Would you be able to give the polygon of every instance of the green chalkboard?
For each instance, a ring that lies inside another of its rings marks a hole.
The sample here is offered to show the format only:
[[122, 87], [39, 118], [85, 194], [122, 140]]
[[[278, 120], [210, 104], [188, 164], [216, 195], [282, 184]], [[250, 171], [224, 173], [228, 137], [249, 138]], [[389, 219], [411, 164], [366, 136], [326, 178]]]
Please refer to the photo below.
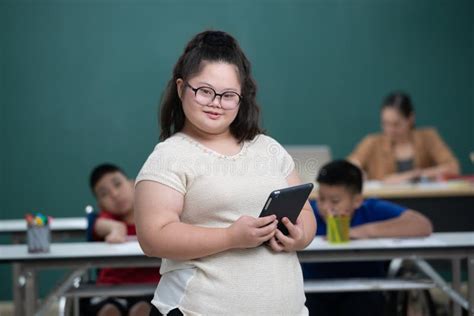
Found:
[[[417, 125], [435, 125], [461, 161], [464, 172], [474, 172], [467, 153], [474, 150], [474, 88], [473, 37], [474, 5], [472, 1], [424, 0], [280, 0], [200, 1], [68, 0], [14, 1], [0, 1], [0, 50], [1, 206], [2, 218], [17, 218], [32, 210], [41, 210], [53, 216], [82, 216], [84, 205], [94, 202], [87, 185], [88, 173], [94, 165], [107, 160], [120, 164], [133, 178], [158, 140], [157, 112], [158, 102], [174, 63], [191, 36], [205, 29], [222, 29], [236, 36], [252, 62], [259, 88], [258, 99], [263, 111], [263, 123], [269, 134], [284, 144], [325, 144], [330, 146], [334, 157], [344, 157], [365, 134], [379, 130], [378, 108], [384, 95], [395, 88], [411, 92], [417, 111]], [[1, 286], [0, 300], [9, 299], [10, 288]], [[2, 267], [0, 279], [5, 280], [6, 272]]]

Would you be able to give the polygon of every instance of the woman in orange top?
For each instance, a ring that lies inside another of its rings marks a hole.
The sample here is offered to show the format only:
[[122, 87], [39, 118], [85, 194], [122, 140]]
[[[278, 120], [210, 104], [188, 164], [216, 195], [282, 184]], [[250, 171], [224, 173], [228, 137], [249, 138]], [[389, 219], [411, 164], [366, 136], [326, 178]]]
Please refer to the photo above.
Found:
[[457, 160], [434, 128], [415, 129], [415, 116], [413, 107], [409, 96], [403, 93], [397, 92], [387, 96], [382, 104], [381, 119], [383, 133], [367, 135], [350, 155], [348, 159], [362, 168], [366, 173], [369, 180], [382, 180], [388, 183], [397, 183], [416, 180], [421, 178], [438, 179], [448, 175], [458, 175], [460, 171], [459, 164]]

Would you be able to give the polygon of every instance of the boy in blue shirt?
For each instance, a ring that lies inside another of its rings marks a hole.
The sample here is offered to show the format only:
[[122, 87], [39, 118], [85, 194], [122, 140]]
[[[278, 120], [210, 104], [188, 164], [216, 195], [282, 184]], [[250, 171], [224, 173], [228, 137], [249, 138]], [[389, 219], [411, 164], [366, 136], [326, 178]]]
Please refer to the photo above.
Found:
[[[319, 172], [317, 179], [319, 186], [317, 201], [310, 201], [318, 223], [317, 235], [326, 236], [326, 224], [325, 219], [327, 214], [344, 215], [351, 217], [350, 228], [350, 238], [354, 239], [384, 237], [410, 237], [431, 235], [432, 225], [429, 219], [420, 213], [389, 202], [378, 199], [364, 199], [362, 193], [363, 178], [361, 170], [350, 162], [343, 160], [337, 160], [324, 165]], [[383, 315], [385, 307], [384, 303], [385, 299], [381, 292], [346, 292], [342, 293], [308, 293], [306, 304], [311, 314], [320, 316], [329, 315], [335, 316], [340, 315]], [[386, 276], [385, 262], [344, 262], [303, 264], [303, 271], [305, 279], [358, 278], [376, 278]]]

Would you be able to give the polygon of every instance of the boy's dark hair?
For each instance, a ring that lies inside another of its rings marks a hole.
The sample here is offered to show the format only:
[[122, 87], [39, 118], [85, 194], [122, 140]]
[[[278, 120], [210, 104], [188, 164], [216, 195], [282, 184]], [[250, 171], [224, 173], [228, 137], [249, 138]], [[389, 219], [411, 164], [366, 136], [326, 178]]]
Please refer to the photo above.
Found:
[[103, 176], [109, 173], [117, 172], [117, 171], [125, 175], [126, 176], [125, 172], [122, 169], [115, 165], [110, 163], [104, 163], [95, 167], [92, 171], [89, 178], [89, 182], [90, 188], [92, 191], [95, 196], [95, 194], [94, 189], [96, 185], [100, 180]]
[[351, 163], [345, 160], [335, 160], [327, 164], [322, 167], [319, 172], [316, 180], [319, 184], [334, 185], [339, 185], [343, 186], [351, 192], [351, 193], [358, 194], [362, 192], [363, 181], [363, 177], [362, 172], [358, 167]]
[[[160, 139], [164, 140], [183, 129], [185, 121], [185, 116], [182, 108], [182, 104], [178, 94], [176, 80], [180, 78], [186, 82], [193, 75], [198, 73], [202, 68], [202, 61], [217, 62], [224, 62], [235, 65], [237, 67], [241, 85], [241, 94], [242, 98], [239, 106], [238, 113], [236, 117], [230, 126], [230, 131], [235, 138], [240, 142], [253, 139], [257, 134], [264, 133], [259, 125], [260, 121], [259, 115], [260, 111], [256, 101], [256, 93], [257, 89], [256, 84], [251, 74], [251, 64], [243, 52], [238, 43], [231, 35], [221, 31], [205, 31], [196, 35], [191, 39], [174, 67], [172, 77], [168, 83], [161, 100], [160, 124], [161, 128]], [[185, 85], [183, 89], [188, 89]]]

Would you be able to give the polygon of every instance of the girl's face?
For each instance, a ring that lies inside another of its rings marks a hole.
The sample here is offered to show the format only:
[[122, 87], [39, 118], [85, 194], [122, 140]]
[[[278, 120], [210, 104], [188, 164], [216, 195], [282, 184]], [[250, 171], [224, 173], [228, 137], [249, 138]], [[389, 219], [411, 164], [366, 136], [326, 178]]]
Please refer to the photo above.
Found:
[[414, 123], [414, 117], [413, 113], [409, 118], [404, 117], [396, 108], [387, 107], [382, 110], [381, 114], [381, 118], [382, 128], [385, 135], [389, 137], [392, 141], [396, 141], [405, 138], [411, 130]]
[[[230, 100], [235, 97], [235, 93], [241, 95], [241, 86], [238, 74], [238, 70], [235, 65], [222, 62], [203, 62], [202, 70], [196, 75], [190, 78], [186, 82], [181, 79], [176, 80], [178, 93], [182, 103], [184, 113], [186, 118], [185, 121], [184, 130], [213, 135], [228, 133], [231, 124], [237, 115], [239, 109], [238, 105], [231, 109], [224, 109], [221, 102], [223, 101], [228, 105]], [[204, 102], [196, 96], [194, 89], [202, 88], [204, 87], [204, 93], [212, 93], [212, 89], [218, 94], [224, 94], [222, 97], [218, 96], [208, 102]]]

